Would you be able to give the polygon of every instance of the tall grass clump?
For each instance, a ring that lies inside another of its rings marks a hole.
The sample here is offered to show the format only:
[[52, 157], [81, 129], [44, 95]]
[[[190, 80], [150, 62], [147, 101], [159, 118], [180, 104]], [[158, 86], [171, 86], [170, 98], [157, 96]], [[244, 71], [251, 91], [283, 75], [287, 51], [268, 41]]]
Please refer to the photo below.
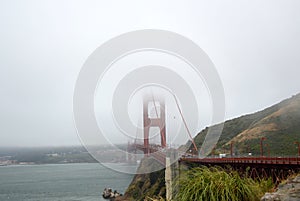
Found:
[[221, 168], [217, 167], [207, 167], [203, 166], [203, 167], [194, 168], [180, 173], [180, 177], [176, 179], [175, 188], [177, 191], [175, 196], [175, 200], [186, 201], [195, 201], [193, 200], [202, 201], [254, 201], [259, 200], [266, 190], [271, 188], [271, 180], [266, 180], [256, 181], [252, 179], [247, 177], [243, 178], [235, 171], [228, 172]]

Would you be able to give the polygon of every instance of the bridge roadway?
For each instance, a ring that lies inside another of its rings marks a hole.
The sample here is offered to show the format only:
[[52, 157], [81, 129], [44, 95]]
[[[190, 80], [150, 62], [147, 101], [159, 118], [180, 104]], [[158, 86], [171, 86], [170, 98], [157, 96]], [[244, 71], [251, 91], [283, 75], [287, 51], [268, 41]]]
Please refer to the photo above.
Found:
[[[251, 169], [251, 174], [257, 174], [256, 176], [260, 177], [262, 175], [271, 175], [276, 180], [279, 176], [277, 175], [283, 174], [282, 178], [286, 177], [289, 172], [300, 172], [300, 157], [256, 157], [252, 156], [246, 157], [234, 157], [214, 158], [208, 157], [204, 158], [190, 157], [181, 156], [179, 159], [179, 163], [189, 164], [193, 166], [199, 166], [203, 165], [208, 166], [213, 166], [217, 165], [225, 168], [229, 165], [234, 169], [244, 172], [249, 168]], [[168, 149], [163, 149], [158, 146], [152, 145], [148, 147], [148, 152], [147, 156], [153, 157], [155, 159], [164, 166], [166, 165], [166, 154], [168, 151]], [[130, 149], [137, 149], [145, 152], [146, 148], [141, 144], [132, 144]]]
[[[152, 156], [155, 160], [161, 164], [161, 165], [166, 166], [166, 153], [162, 151], [163, 149], [161, 147], [153, 145], [150, 145], [148, 148], [148, 152], [147, 156]], [[139, 150], [144, 152], [145, 154], [147, 149], [143, 144], [131, 144], [128, 149], [129, 152], [132, 152], [134, 150]]]
[[204, 165], [209, 164], [213, 165], [213, 164], [217, 165], [218, 164], [246, 164], [269, 165], [283, 165], [296, 166], [300, 167], [300, 157], [235, 157], [225, 158], [227, 157], [221, 158], [204, 158], [182, 157], [181, 156], [180, 161], [187, 162], [203, 164]]

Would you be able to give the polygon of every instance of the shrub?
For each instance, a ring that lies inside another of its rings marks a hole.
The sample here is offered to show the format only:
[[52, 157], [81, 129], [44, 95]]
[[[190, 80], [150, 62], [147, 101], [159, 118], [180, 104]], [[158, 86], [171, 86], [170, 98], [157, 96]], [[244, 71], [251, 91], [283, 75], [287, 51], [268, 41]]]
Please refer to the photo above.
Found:
[[239, 174], [235, 171], [227, 172], [223, 169], [218, 167], [198, 167], [180, 173], [180, 177], [176, 180], [175, 185], [177, 192], [175, 196], [175, 200], [186, 201], [190, 201], [194, 200], [201, 201], [229, 201], [227, 200], [236, 201], [253, 201], [260, 200], [260, 198], [264, 193], [272, 187], [271, 180], [266, 180], [256, 181], [250, 178], [241, 178]]

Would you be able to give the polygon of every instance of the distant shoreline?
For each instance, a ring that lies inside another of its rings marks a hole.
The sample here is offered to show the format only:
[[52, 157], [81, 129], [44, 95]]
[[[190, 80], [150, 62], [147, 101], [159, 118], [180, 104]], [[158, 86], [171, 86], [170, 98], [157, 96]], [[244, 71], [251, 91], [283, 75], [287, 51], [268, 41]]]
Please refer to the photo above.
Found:
[[[7, 164], [0, 164], [0, 167], [15, 166], [22, 166], [39, 165], [56, 165], [73, 164], [102, 164], [102, 163], [98, 162], [68, 162], [66, 163], [23, 163]], [[104, 163], [103, 164], [124, 164], [133, 165], [133, 166], [137, 164], [134, 163], [120, 162], [106, 162]]]
[[31, 148], [0, 148], [0, 166], [11, 165], [15, 165], [22, 164], [20, 165], [43, 164], [58, 164], [81, 163], [98, 163], [99, 160], [103, 163], [122, 163], [127, 162], [126, 155], [123, 150], [126, 150], [128, 144], [124, 144], [117, 147], [108, 146], [106, 145], [98, 147], [95, 151], [97, 152], [97, 161], [83, 146], [71, 147], [53, 147]]

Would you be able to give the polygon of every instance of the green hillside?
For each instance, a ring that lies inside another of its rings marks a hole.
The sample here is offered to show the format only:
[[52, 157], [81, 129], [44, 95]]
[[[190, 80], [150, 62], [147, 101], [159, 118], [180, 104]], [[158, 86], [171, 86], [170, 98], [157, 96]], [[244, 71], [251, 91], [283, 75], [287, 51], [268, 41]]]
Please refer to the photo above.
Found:
[[[300, 94], [298, 94], [277, 104], [258, 112], [230, 120], [226, 121], [224, 124], [224, 128], [216, 148], [213, 152], [213, 154], [224, 153], [230, 153], [230, 145], [233, 141], [234, 153], [237, 155], [246, 155], [249, 151], [254, 155], [260, 155], [260, 140], [263, 136], [267, 139], [263, 141], [265, 155], [276, 155], [285, 156], [289, 155], [293, 156], [297, 155], [297, 145], [293, 143], [296, 141], [300, 141]], [[199, 133], [195, 138], [196, 146], [200, 148], [203, 141], [208, 130], [208, 127]], [[219, 126], [216, 125], [212, 127]]]

